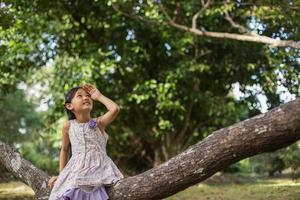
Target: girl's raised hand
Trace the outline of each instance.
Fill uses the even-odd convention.
[[[95,100],[101,96],[102,95],[100,91],[95,87],[92,85],[88,83],[86,85],[85,83],[82,87],[84,90],[90,94],[92,99]]]

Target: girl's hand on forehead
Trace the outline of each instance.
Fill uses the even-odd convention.
[[[95,87],[92,85],[88,83],[86,85],[85,83],[82,87],[86,92],[90,94],[92,99],[95,100],[101,96],[102,95],[100,91]]]

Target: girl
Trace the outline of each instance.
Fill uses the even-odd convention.
[[[109,137],[105,130],[106,126],[114,120],[118,113],[119,109],[118,105],[108,98],[101,94],[99,90],[90,84],[86,84],[82,87],[77,87],[73,88],[66,94],[64,107],[65,105],[69,120],[64,124],[62,132],[62,147],[60,153],[60,171],[59,176],[53,176],[48,183],[49,187],[52,188],[50,195],[49,200],[68,200],[72,199],[81,200],[85,199],[96,200],[107,200],[109,198],[104,185],[112,185],[125,177],[106,153],[106,145]],[[89,117],[93,107],[93,100],[102,102],[109,111],[100,117],[94,118]],[[66,165],[67,156],[70,143],[72,147],[71,149],[72,155]]]

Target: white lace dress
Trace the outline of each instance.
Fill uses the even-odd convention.
[[[86,192],[93,192],[100,186],[106,185],[110,186],[115,184],[124,177],[118,168],[107,154],[106,151],[106,145],[109,138],[108,134],[104,131],[100,131],[99,127],[91,128],[89,127],[88,123],[78,123],[75,119],[70,121],[69,136],[72,148],[72,156],[66,165],[60,173],[51,191],[49,200],[59,200],[67,190],[74,188],[79,188]]]

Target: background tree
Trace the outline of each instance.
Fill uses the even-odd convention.
[[[192,32],[180,30],[169,23],[167,15],[175,22],[189,27],[193,27],[193,16],[197,15],[196,28],[202,31],[242,34],[246,34],[245,29],[258,35],[285,40],[299,41],[299,22],[298,1],[282,1],[278,2],[268,1],[233,1],[229,3],[217,1],[164,1],[159,4],[153,1],[95,1],[69,0],[47,2],[38,0],[18,1],[5,1],[1,3],[1,42],[0,46],[1,90],[10,93],[14,92],[18,83],[22,81],[29,85],[41,84],[43,101],[48,102],[49,109],[43,119],[44,126],[40,128],[43,138],[35,141],[36,152],[41,152],[47,156],[52,157],[57,166],[58,149],[60,140],[59,127],[66,118],[62,105],[64,92],[74,86],[88,81],[95,83],[98,88],[118,103],[123,111],[107,131],[112,134],[108,151],[123,166],[129,167],[123,170],[130,174],[136,174],[158,165],[176,155],[207,136],[212,132],[260,113],[261,105],[257,95],[266,95],[268,110],[285,102],[281,95],[283,86],[294,97],[299,96],[299,49],[290,47],[280,48],[259,43],[202,37]],[[32,155],[30,144],[25,144],[22,152],[28,156]],[[238,100],[233,94],[233,89],[238,86],[243,95]],[[104,113],[104,107],[97,105],[94,115]],[[52,173],[58,172],[58,168],[46,169]],[[51,165],[40,163],[46,167]],[[44,147],[42,151],[37,146]]]

